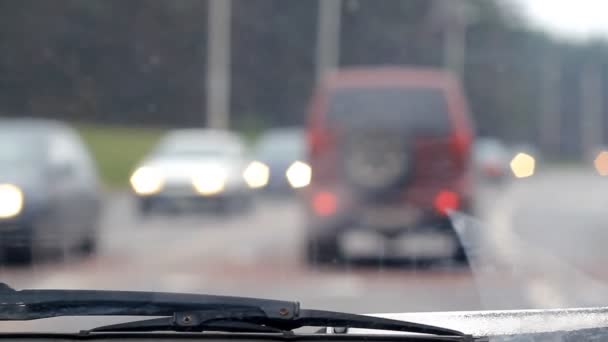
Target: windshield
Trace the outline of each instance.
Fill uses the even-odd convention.
[[[292,161],[305,158],[305,137],[303,133],[278,133],[276,134],[270,134],[261,138],[255,147],[255,154],[257,158],[265,160],[288,161]]]
[[[33,168],[39,163],[44,156],[41,140],[37,137],[23,134],[8,128],[2,128],[0,123],[0,169],[5,169],[18,167],[25,168]]]
[[[233,158],[239,157],[243,153],[242,148],[239,144],[231,139],[207,137],[193,137],[174,135],[173,134],[161,141],[154,151],[153,156],[160,158]]]
[[[212,158],[233,157],[237,157],[240,153],[238,149],[234,148],[225,148],[221,146],[194,146],[187,144],[182,146],[164,146],[155,151],[155,155],[159,157],[170,158]]]
[[[608,304],[608,79],[608,2],[604,0],[107,0],[0,1],[0,281],[16,289],[76,289],[175,292],[263,298],[300,302],[303,309],[379,314],[594,308]],[[1,320],[6,310],[24,311],[16,304],[8,309],[0,294],[0,331],[78,331],[103,324],[125,322],[128,317],[61,317],[23,322]],[[551,327],[540,318],[525,327]]]

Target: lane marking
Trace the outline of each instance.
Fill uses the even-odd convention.
[[[561,308],[584,305],[597,305],[597,293],[608,293],[608,287],[557,256],[539,246],[534,246],[524,240],[514,232],[512,218],[515,213],[515,199],[522,198],[523,187],[519,187],[516,184],[510,188],[496,201],[490,216],[491,242],[499,259],[511,264],[514,276],[521,278],[525,283],[528,300],[534,308]]]

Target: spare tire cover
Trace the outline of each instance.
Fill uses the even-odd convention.
[[[384,130],[350,131],[344,138],[343,153],[343,170],[348,183],[362,191],[375,192],[390,190],[402,184],[407,180],[411,167],[411,160],[408,140],[403,131],[397,132]]]

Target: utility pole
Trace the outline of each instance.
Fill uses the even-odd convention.
[[[230,94],[230,64],[231,56],[230,52],[231,38],[231,0],[209,0],[208,5],[208,27],[207,60],[206,109],[206,121],[208,128],[223,129],[229,128]]]
[[[473,13],[473,9],[461,0],[433,0],[432,7],[430,13],[429,21],[432,31],[441,32],[443,44],[442,48],[443,58],[442,63],[444,68],[451,71],[461,80],[463,76],[466,62],[467,27],[471,21],[475,19],[476,14]]]
[[[561,64],[557,56],[547,56],[544,61],[541,72],[541,114],[539,131],[541,148],[544,153],[553,154],[559,154],[561,145],[561,105],[560,101],[561,85]]]
[[[464,74],[466,59],[467,20],[465,10],[465,5],[461,0],[454,1],[452,0],[448,2],[444,0],[444,6],[450,6],[449,12],[452,16],[445,26],[444,35],[443,58],[445,68],[451,71],[461,80]]]
[[[318,0],[319,11],[318,16],[317,46],[316,69],[317,82],[321,81],[325,74],[329,71],[335,70],[339,66],[340,36],[342,0]]]
[[[592,154],[603,142],[603,121],[602,123],[603,107],[602,101],[603,93],[601,67],[593,63],[588,63],[583,68],[580,81],[581,101],[581,122],[580,126],[581,132],[581,145],[582,151],[586,157],[593,158]]]

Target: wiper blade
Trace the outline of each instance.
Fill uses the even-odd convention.
[[[461,332],[444,328],[415,323],[368,316],[337,312],[301,309],[298,314],[291,318],[273,318],[267,316],[260,310],[227,309],[229,310],[217,310],[186,312],[177,312],[171,317],[153,319],[103,326],[89,331],[98,332],[157,331],[161,330],[180,331],[225,331],[222,327],[218,329],[218,325],[236,330],[247,331],[246,326],[242,325],[244,323],[257,330],[270,329],[265,332],[285,332],[304,327],[324,327],[357,328],[418,333],[442,336],[466,336]]]
[[[28,320],[61,316],[116,316],[120,315],[137,316],[165,316],[158,318],[105,326],[89,330],[93,332],[110,331],[208,331],[237,332],[287,332],[304,327],[327,327],[358,328],[427,334],[462,338],[467,340],[473,338],[459,331],[417,323],[346,313],[301,309],[297,302],[238,297],[152,292],[102,291],[76,290],[26,290],[18,291],[0,285],[0,320]]]
[[[214,331],[215,332],[235,332],[258,333],[282,333],[286,331],[261,324],[234,320],[224,320],[210,321],[205,323],[195,322],[190,322],[188,318],[186,319],[187,323],[183,321],[186,317],[192,317],[191,313],[187,313],[180,318],[181,322],[171,317],[167,317],[129,322],[98,327],[90,330],[82,331],[79,333],[104,332],[142,332],[165,331],[194,332]]]

